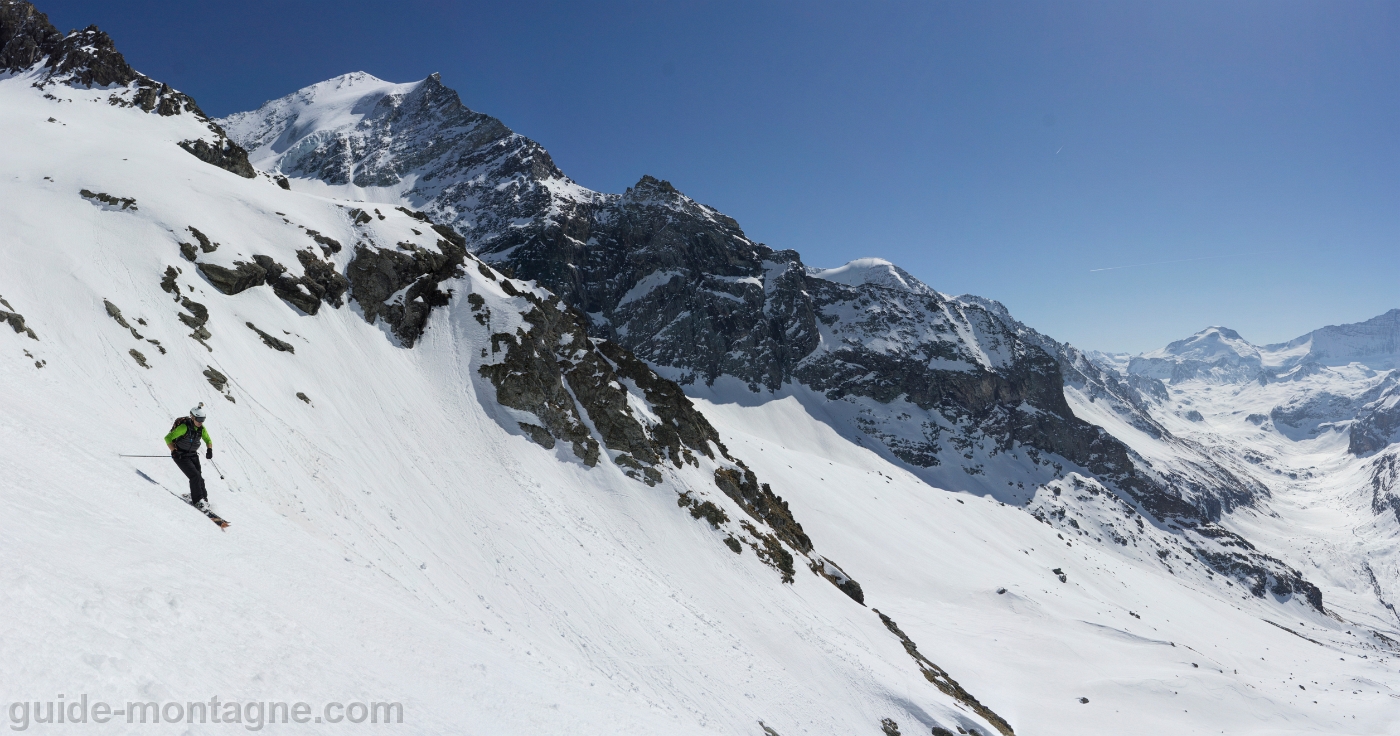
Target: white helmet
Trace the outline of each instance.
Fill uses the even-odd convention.
[[[190,416],[198,420],[202,423],[206,420],[207,414],[202,401],[198,406],[190,410]]]

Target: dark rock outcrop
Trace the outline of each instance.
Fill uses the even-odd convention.
[[[287,268],[268,256],[254,255],[254,262],[266,272],[265,280],[278,297],[288,302],[307,314],[315,314],[319,309],[324,288],[314,281],[307,283],[307,279],[289,276]]]
[[[352,298],[360,305],[366,320],[373,324],[379,319],[384,319],[396,337],[407,347],[412,347],[425,331],[430,313],[436,307],[447,306],[452,293],[438,288],[442,282],[460,275],[467,254],[465,248],[453,239],[442,238],[438,241],[436,252],[417,245],[406,246],[407,252],[361,244],[356,246],[355,254],[346,270]]]
[[[280,352],[284,352],[295,353],[294,346],[258,328],[252,322],[246,322],[245,325],[259,336],[265,345]]]
[[[133,211],[138,210],[135,199],[118,197],[106,193],[94,192],[84,188],[80,190],[80,196],[99,204],[114,207],[123,210],[129,209]]]
[[[256,263],[249,263],[235,260],[233,269],[207,263],[197,263],[197,268],[214,287],[226,295],[234,295],[253,287],[267,283],[267,269]]]
[[[198,241],[200,250],[204,253],[210,253],[216,251],[220,244],[212,241],[200,231],[192,226],[186,227]]]
[[[179,142],[179,146],[200,160],[246,178],[255,178],[256,172],[249,161],[247,151],[227,138],[218,138],[212,143],[201,138]]]
[[[180,299],[180,289],[177,282],[177,278],[181,272],[173,266],[167,266],[161,280],[160,285],[163,291],[174,296],[177,301]]]
[[[4,310],[0,310],[0,322],[8,324],[12,328],[15,333],[25,334],[32,339],[38,340],[37,336],[33,330],[26,325],[24,317],[18,313]]]
[[[981,703],[953,679],[949,674],[918,651],[916,643],[901,630],[894,620],[882,613],[877,609],[873,609],[887,629],[899,639],[910,657],[916,662],[925,678],[945,694],[963,704],[995,728],[1004,736],[1015,736],[1012,727],[1003,718]]]
[[[336,308],[343,306],[343,298],[350,286],[348,278],[335,270],[334,266],[318,258],[309,250],[301,250],[296,253],[305,273],[298,281],[307,291]],[[316,310],[306,310],[313,314]]]
[[[193,301],[187,297],[180,297],[180,303],[187,313],[181,313],[177,314],[178,319],[193,330],[189,336],[204,345],[208,349],[212,351],[206,341],[213,336],[205,326],[208,321],[208,310],[205,305]]]
[[[119,307],[118,307],[110,301],[104,299],[104,305],[106,313],[115,321],[124,328],[131,329],[131,325],[126,321]]]

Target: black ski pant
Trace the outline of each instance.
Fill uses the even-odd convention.
[[[189,480],[191,503],[197,503],[205,499],[207,495],[199,458],[196,453],[177,453],[172,454],[173,460]]]

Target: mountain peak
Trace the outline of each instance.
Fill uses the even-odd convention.
[[[1206,378],[1214,381],[1235,382],[1255,379],[1265,365],[1259,348],[1250,343],[1234,330],[1223,326],[1210,326],[1187,338],[1173,342],[1163,348],[1143,354],[1131,360],[1128,367],[1129,373],[1175,382],[1197,378]]]
[[[855,286],[869,284],[911,293],[925,295],[937,295],[936,291],[892,262],[878,257],[866,257],[852,260],[840,266],[828,269],[816,268],[808,268],[809,275],[825,280]]]
[[[47,72],[45,81],[57,81],[89,87],[106,87],[112,85],[126,85],[142,77],[126,61],[109,35],[94,25],[64,35],[59,33],[44,13],[38,11],[31,3],[20,0],[0,0],[0,71],[22,72],[43,63]]]
[[[628,191],[638,197],[658,196],[663,197],[673,197],[681,194],[669,181],[658,179],[645,173],[633,187],[629,187]]]
[[[1246,356],[1257,356],[1259,352],[1257,348],[1246,340],[1235,330],[1221,326],[1211,326],[1200,331],[1188,338],[1170,343],[1166,348],[1148,353],[1143,357],[1168,356],[1187,357],[1200,360],[1212,361],[1219,358],[1232,358],[1237,360]]]

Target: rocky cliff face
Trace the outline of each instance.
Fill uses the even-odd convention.
[[[1358,456],[1376,452],[1400,441],[1400,379],[1393,372],[1374,388],[1362,395],[1356,403],[1362,404],[1349,430],[1349,452]]]
[[[258,165],[286,174],[414,205],[463,232],[466,249],[509,275],[533,281],[557,297],[536,303],[528,336],[502,333],[492,343],[506,358],[492,373],[505,404],[530,410],[540,421],[520,426],[540,443],[565,442],[588,464],[598,456],[572,398],[592,395],[603,406],[618,403],[605,387],[590,380],[620,371],[601,346],[628,353],[681,385],[702,385],[735,378],[755,393],[800,388],[839,405],[840,431],[898,459],[944,488],[976,487],[1025,504],[1037,488],[1071,470],[1091,474],[1151,515],[1188,525],[1208,523],[1229,508],[1265,492],[1256,483],[1210,480],[1210,460],[1182,469],[1156,469],[1111,434],[1078,418],[1065,400],[1067,381],[1116,406],[1137,425],[1159,438],[1165,432],[1140,406],[1166,391],[1159,381],[1141,376],[1119,380],[1078,353],[1018,324],[996,303],[943,296],[891,264],[869,260],[834,269],[810,269],[795,251],[773,249],[749,239],[735,220],[684,195],[669,183],[646,175],[621,195],[593,193],[569,181],[537,143],[510,131],[496,119],[470,110],[434,75],[421,82],[396,86],[360,73],[330,80],[222,121]],[[1308,585],[1284,565],[1245,554],[1221,557],[1222,572],[1293,580],[1300,591]],[[621,421],[607,430],[645,481],[650,457],[664,454],[645,447],[632,423]],[[723,485],[732,498],[755,498],[761,486],[740,474]],[[564,379],[540,384],[524,378],[561,359]],[[761,519],[774,504],[749,500],[748,505]],[[1021,479],[995,491],[991,477]],[[585,333],[598,347],[582,349]],[[783,537],[800,550],[798,534]]]
[[[866,438],[945,487],[959,487],[958,478],[1023,476],[1032,483],[1050,482],[1072,467],[1091,475],[1156,518],[1175,521],[1184,536],[1211,525],[1224,511],[1267,495],[1267,489],[1200,448],[1171,436],[1144,408],[1166,394],[1161,382],[1142,377],[1122,380],[1102,370],[1073,348],[1056,343],[1013,320],[1000,305],[973,298],[949,299],[885,262],[828,270],[808,269],[794,251],[777,251],[749,240],[733,220],[682,195],[666,182],[645,177],[620,197],[600,197],[574,210],[573,215],[516,229],[509,238],[486,244],[480,256],[547,287],[589,318],[590,327],[685,384],[735,377],[756,392],[800,385],[849,408],[850,424],[839,428],[850,436]],[[1298,593],[1320,608],[1320,592],[1294,569],[1242,543],[1217,545],[1200,560],[1262,595]],[[1112,404],[1145,431],[1181,446],[1188,459],[1172,467],[1156,468],[1109,433],[1077,417],[1065,400],[1067,383]]]
[[[513,132],[497,119],[464,107],[455,91],[443,86],[437,73],[417,83],[391,84],[362,72],[337,77],[265,104],[257,110],[233,115],[220,121],[233,138],[251,152],[251,159],[261,170],[353,188],[357,194],[396,205],[403,200],[463,234],[474,251],[486,242],[508,237],[515,230],[567,212],[599,196],[569,181],[539,144]]]

